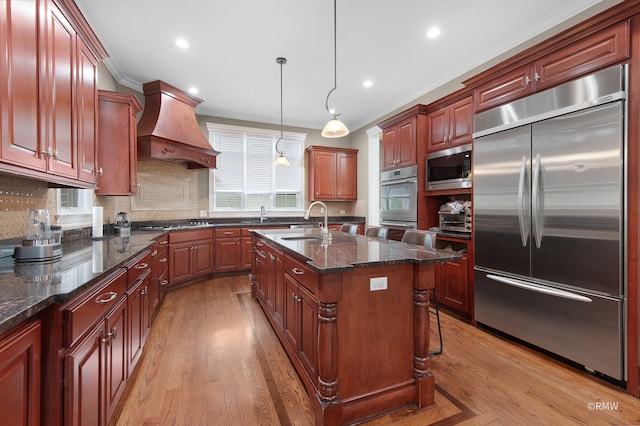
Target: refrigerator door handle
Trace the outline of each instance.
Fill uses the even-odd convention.
[[[487,274],[486,277],[492,280],[505,284],[524,289],[553,296],[577,301],[590,303],[593,299],[574,293],[558,289],[538,285],[522,281],[515,279],[491,274]]]
[[[518,217],[522,246],[526,248],[529,235],[529,226],[528,221],[525,220],[525,208],[524,189],[526,173],[527,161],[526,156],[522,156],[521,168],[519,177],[518,192]]]
[[[540,178],[541,158],[539,152],[536,156],[535,165],[533,174],[532,195],[532,204],[531,208],[532,210],[533,232],[535,237],[536,247],[539,249],[541,246],[541,239],[542,239],[540,222],[539,213],[539,200]]]

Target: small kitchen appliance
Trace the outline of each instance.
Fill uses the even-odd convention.
[[[122,237],[130,237],[131,224],[129,220],[127,212],[120,212],[115,215],[114,227],[116,235]]]
[[[27,227],[26,238],[21,246],[15,247],[14,255],[16,262],[20,263],[49,261],[61,258],[61,247],[59,242],[54,242],[51,229],[49,211],[42,209],[40,210],[34,210],[30,211],[27,223]]]

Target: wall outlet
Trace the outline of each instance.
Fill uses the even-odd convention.
[[[370,278],[370,291],[374,291],[387,290],[388,286],[387,281],[387,277],[373,277],[375,278]]]
[[[200,217],[207,217],[208,212],[206,211],[208,210],[201,210],[200,213]]]

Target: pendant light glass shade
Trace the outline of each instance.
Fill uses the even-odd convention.
[[[282,86],[283,88],[282,77],[282,65],[287,63],[287,59],[283,57],[279,57],[275,60],[280,66],[280,134],[280,138],[277,140],[275,148],[276,152],[280,155],[275,159],[274,164],[276,166],[290,166],[289,162],[284,155],[284,151],[279,151],[278,146],[279,142],[283,139],[283,93]]]
[[[349,131],[345,124],[340,121],[335,115],[324,127],[321,133],[322,136],[326,138],[337,138],[345,136],[349,134]]]
[[[326,108],[329,113],[333,115],[333,117],[324,127],[321,133],[322,136],[326,138],[337,138],[345,136],[349,134],[349,131],[345,124],[343,123],[337,118],[340,114],[332,113],[329,108],[329,97],[337,88],[337,35],[336,0],[334,0],[334,86],[328,94],[326,100]]]

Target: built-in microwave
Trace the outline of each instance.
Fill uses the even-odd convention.
[[[472,187],[472,144],[463,145],[431,153],[426,156],[426,179],[427,191],[470,188]]]

